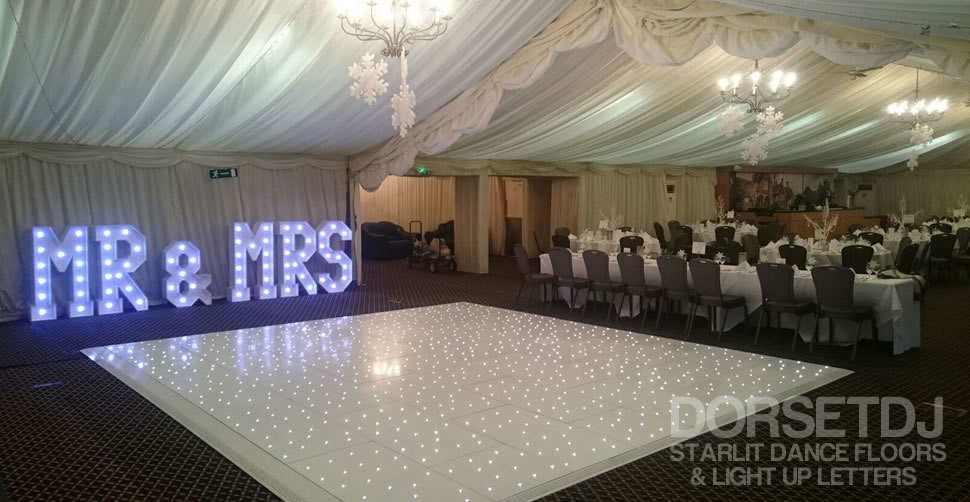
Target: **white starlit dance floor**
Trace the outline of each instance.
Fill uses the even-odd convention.
[[[671,445],[669,400],[673,396],[693,396],[707,403],[719,395],[791,397],[846,375],[850,371],[464,303],[86,349],[84,353],[136,390],[285,500],[401,501],[530,500]]]

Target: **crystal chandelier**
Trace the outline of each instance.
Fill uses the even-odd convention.
[[[449,10],[451,3],[447,0],[439,0],[422,2],[417,0],[339,0],[337,4],[338,17],[344,32],[362,41],[383,41],[385,46],[381,52],[385,57],[400,57],[407,54],[406,47],[418,41],[431,41],[444,34],[452,17]]]
[[[948,108],[948,100],[939,98],[936,98],[928,102],[924,99],[919,99],[919,71],[917,68],[916,77],[916,86],[914,92],[913,103],[906,100],[893,103],[888,106],[887,110],[892,120],[910,125],[911,127],[915,127],[942,119],[945,112]]]
[[[398,58],[400,62],[401,81],[398,92],[391,99],[391,125],[398,129],[400,137],[405,137],[415,121],[416,95],[407,83],[408,71],[407,57],[411,46],[416,42],[433,40],[445,33],[452,17],[450,11],[450,0],[337,0],[337,14],[343,31],[361,41],[382,41],[384,45],[381,51],[384,57]],[[372,106],[377,101],[377,97],[386,93],[389,84],[383,78],[388,69],[385,60],[375,61],[373,54],[367,53],[362,56],[360,64],[355,63],[349,69],[350,76],[354,81],[350,88],[351,95]]]
[[[764,76],[759,68],[758,60],[755,60],[754,70],[743,77],[740,73],[735,73],[729,78],[721,78],[718,82],[722,99],[728,104],[746,104],[748,113],[761,113],[772,103],[782,101],[788,97],[797,75],[791,71],[787,73],[777,70],[772,73],[767,86],[762,83]],[[750,87],[741,84],[750,81]]]
[[[934,129],[928,124],[942,119],[948,107],[948,100],[937,98],[928,101],[919,97],[919,69],[916,71],[916,84],[912,103],[906,100],[892,103],[887,107],[887,111],[893,121],[906,124],[910,127],[910,144],[913,148],[909,152],[906,165],[912,171],[918,166],[919,148],[928,144],[933,138]]]

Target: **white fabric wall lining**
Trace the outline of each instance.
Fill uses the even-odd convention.
[[[29,301],[32,263],[30,229],[34,226],[50,226],[60,234],[68,225],[132,224],[145,234],[148,242],[148,261],[132,275],[152,302],[164,301],[160,286],[165,273],[161,263],[162,249],[174,240],[188,239],[198,246],[202,255],[202,272],[213,275],[210,290],[215,298],[224,297],[229,283],[229,230],[233,222],[304,220],[313,225],[332,219],[346,220],[347,182],[346,162],[298,155],[190,154],[175,151],[110,149],[38,145],[4,144],[0,146],[0,184],[5,188],[0,208],[0,262],[8,265],[0,268],[0,319],[9,319],[23,314]],[[215,167],[238,167],[240,177],[209,181],[207,169]],[[312,271],[324,271],[320,261],[311,264]]]
[[[435,230],[439,224],[455,219],[455,177],[436,176],[424,177],[395,177],[387,178],[378,190],[372,192],[360,191],[359,223],[383,221],[391,221],[408,230],[411,220],[421,221],[424,231]]]
[[[375,189],[386,175],[406,173],[418,154],[437,154],[443,152],[462,136],[486,128],[505,90],[528,88],[551,66],[558,53],[589,47],[605,39],[611,30],[615,32],[616,45],[642,64],[657,65],[680,64],[693,58],[714,43],[730,54],[750,59],[779,56],[801,40],[815,51],[836,63],[857,66],[876,66],[896,61],[912,53],[928,57],[945,73],[963,78],[970,77],[970,52],[963,41],[880,32],[756,12],[708,0],[576,0],[546,29],[475,85],[416,125],[406,138],[393,138],[383,145],[351,157],[351,168],[366,189]]]

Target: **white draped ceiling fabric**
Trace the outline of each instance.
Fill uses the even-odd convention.
[[[710,46],[742,59],[777,58],[799,43],[834,64],[863,67],[880,66],[914,55],[926,59],[947,75],[970,80],[970,45],[964,40],[915,35],[903,31],[891,33],[763,12],[711,0],[575,0],[559,17],[529,43],[463,93],[416,125],[406,138],[393,138],[384,144],[351,157],[351,169],[364,188],[374,189],[386,175],[400,175],[410,169],[416,156],[442,154],[478,157],[492,156],[493,149],[474,149],[478,135],[453,152],[448,151],[462,136],[488,129],[505,91],[529,88],[542,81],[539,92],[550,96],[555,85],[582,90],[584,100],[601,115],[624,112],[623,108],[635,109],[632,113],[667,113],[671,120],[693,121],[695,127],[708,122],[709,136],[716,136],[712,122],[714,102],[682,102],[683,84],[692,83],[695,94],[701,84],[709,97],[718,74],[706,75],[704,65],[690,65],[707,78],[693,79],[668,76],[667,81],[650,81],[669,92],[650,96],[650,102],[635,93],[625,95],[613,84],[611,72],[601,72],[603,60],[585,57],[579,65],[552,65],[558,54],[596,47],[613,32],[616,46],[636,62],[648,66],[680,65],[700,56],[712,61],[719,55]],[[525,123],[514,140],[528,150],[534,140],[551,146],[553,133],[578,123],[584,118],[565,108],[546,107],[538,120],[564,119],[572,113],[575,122],[560,121],[537,132]],[[723,165],[737,162],[739,155],[708,156],[705,161],[692,164],[690,158],[676,162],[682,165]],[[582,153],[560,156],[562,160],[578,162],[605,160],[584,148]],[[821,64],[813,57],[803,78],[823,69],[836,72],[839,67]],[[826,101],[827,92],[809,85],[794,91]],[[681,144],[680,150],[704,150],[689,138],[681,142],[674,136],[667,141]],[[659,160],[648,151],[634,158],[624,157],[627,162],[649,163]],[[828,122],[829,138],[852,134],[852,128],[843,122],[838,134]],[[611,141],[629,140],[632,132],[621,127],[613,132]],[[495,149],[506,151],[499,158],[510,158],[517,150],[503,143]],[[961,13],[970,22],[970,8],[956,5],[950,14]],[[542,82],[544,74],[557,67],[557,77]],[[951,136],[930,146],[951,145],[955,138]],[[882,111],[885,101],[865,101]],[[588,88],[562,76],[571,73]],[[734,60],[729,72],[738,71],[740,61]],[[845,103],[825,101],[830,106],[840,109]],[[642,141],[653,137],[639,136],[640,148],[646,148]],[[865,159],[849,157],[841,161],[854,162]],[[892,72],[898,80],[906,70]],[[815,148],[805,143],[800,148]]]

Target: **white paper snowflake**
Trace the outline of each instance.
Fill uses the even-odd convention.
[[[686,253],[685,252],[683,249],[677,251],[676,256],[681,257],[679,258],[684,258],[686,257]]]
[[[743,119],[745,114],[737,107],[729,107],[718,115],[717,122],[718,130],[720,134],[726,137],[731,137],[737,132],[744,128]]]
[[[350,87],[351,95],[356,98],[361,99],[369,105],[375,104],[378,96],[384,95],[388,89],[388,84],[383,78],[387,71],[388,66],[385,60],[383,59],[376,63],[373,54],[368,53],[363,55],[360,64],[356,63],[349,67],[349,75],[354,81]]]
[[[756,118],[759,124],[757,130],[759,134],[766,135],[774,135],[780,132],[782,128],[783,113],[779,111],[776,111],[774,107],[769,106],[764,111],[757,114]]]
[[[928,124],[918,124],[911,130],[910,143],[912,145],[923,145],[930,142],[932,140],[934,131]]]
[[[908,159],[906,164],[912,172],[919,164],[918,159],[919,154],[917,149],[913,148],[908,155]]]
[[[416,97],[414,93],[407,84],[402,84],[398,93],[392,96],[392,126],[399,129],[399,133],[401,137],[406,137],[408,131],[414,124],[416,116],[413,110],[416,103]]]
[[[758,164],[758,162],[767,158],[767,148],[769,136],[764,134],[754,133],[742,142],[742,151],[741,156],[744,161],[753,166]]]

